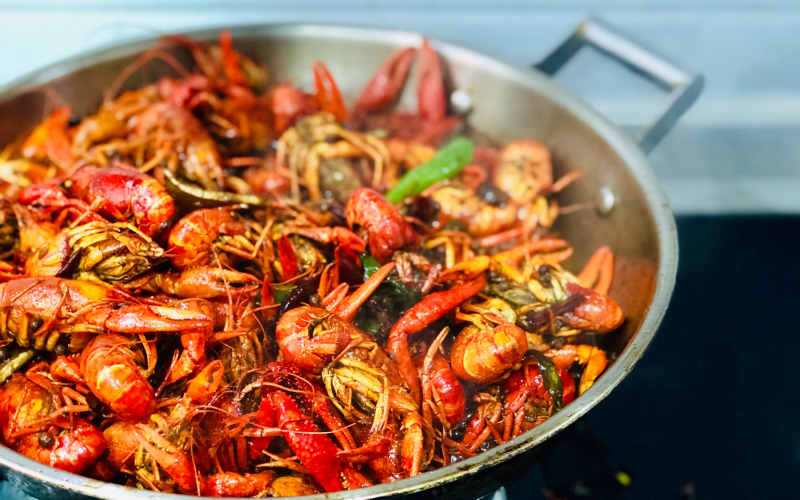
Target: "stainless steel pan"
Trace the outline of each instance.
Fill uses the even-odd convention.
[[[562,45],[534,69],[515,66],[462,47],[439,41],[432,42],[446,63],[451,88],[465,91],[473,102],[466,121],[474,131],[500,142],[523,136],[535,137],[551,147],[557,176],[580,167],[589,173],[559,197],[562,204],[597,199],[597,209],[562,216],[556,229],[575,246],[575,263],[583,263],[600,244],[610,244],[616,253],[615,279],[610,293],[623,307],[629,318],[620,330],[605,340],[614,361],[604,375],[581,397],[534,430],[476,457],[404,481],[318,497],[362,499],[391,496],[473,498],[489,492],[536,459],[537,446],[579,418],[606,396],[632,368],[654,335],[667,306],[673,288],[678,255],[675,226],[668,202],[643,154],[653,147],[701,92],[702,79],[686,73],[608,30],[596,21],[587,21]],[[258,25],[232,29],[237,48],[269,68],[273,81],[290,81],[311,87],[311,64],[316,60],[325,60],[350,103],[386,55],[397,46],[420,46],[422,35],[380,29],[311,25]],[[0,93],[0,145],[5,145],[31,129],[54,106],[54,98],[71,105],[79,116],[94,112],[114,78],[154,41],[145,40],[84,55],[49,67],[20,80]],[[662,115],[632,139],[549,77],[585,44],[592,45],[673,94]],[[182,498],[104,483],[44,466],[0,446],[0,465],[6,479],[37,498],[167,499]],[[127,82],[128,89],[151,82],[169,69],[154,61]],[[199,39],[216,40],[218,29],[188,33]],[[190,59],[181,48],[174,53],[188,63]],[[411,91],[403,99],[412,104]]]

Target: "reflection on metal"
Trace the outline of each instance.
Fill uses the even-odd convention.
[[[457,89],[451,93],[450,100],[455,112],[460,115],[465,115],[472,110],[472,98],[464,89]]]
[[[507,500],[507,495],[506,491],[504,487],[501,487],[494,492],[481,498],[477,500]]]
[[[613,192],[610,188],[606,186],[602,186],[598,192],[597,203],[597,209],[599,214],[606,216],[610,214],[614,207],[616,202],[616,198]]]

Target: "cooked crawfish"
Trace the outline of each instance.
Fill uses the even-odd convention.
[[[130,348],[130,340],[118,334],[102,334],[92,340],[83,351],[81,357],[81,368],[90,390],[108,406],[114,414],[123,419],[133,421],[140,421],[148,418],[155,408],[155,397],[153,389],[141,372],[135,361],[138,357]]]
[[[349,109],[334,78],[341,68],[316,60],[308,69],[310,88],[268,81],[268,72],[242,53],[228,30],[214,43],[172,34],[143,53],[111,83],[99,109],[77,120],[70,105],[56,106],[30,133],[0,150],[0,428],[4,445],[43,464],[142,489],[199,496],[297,496],[359,488],[408,478],[461,460],[534,429],[599,381],[612,356],[599,346],[620,344],[608,338],[625,320],[612,248],[601,245],[578,272],[571,259],[584,251],[550,232],[562,212],[578,218],[587,202],[561,208],[558,194],[583,174],[578,170],[555,179],[550,149],[531,137],[475,146],[449,108],[446,63],[429,40],[391,52]],[[416,109],[395,109],[416,60]],[[143,78],[152,83],[122,92]]]
[[[223,264],[238,258],[246,257],[255,249],[252,239],[248,237],[250,230],[246,221],[242,220],[236,213],[224,208],[196,210],[179,220],[170,232],[168,249],[173,266],[179,269],[183,269],[194,266],[209,265],[217,265],[218,257]]]
[[[37,383],[34,374],[27,375],[15,374],[5,385],[0,396],[0,425],[2,425],[3,437],[6,444],[27,457],[42,463],[70,472],[81,473],[94,465],[106,449],[105,439],[99,429],[84,419],[75,417],[71,419],[56,411],[54,404],[59,398],[47,389],[48,380],[44,378],[44,384]]]
[[[345,489],[339,476],[344,467],[338,455],[339,450],[329,436],[320,433],[308,414],[303,411],[295,400],[280,386],[299,392],[299,398],[306,408],[320,418],[333,433],[336,438],[345,449],[355,448],[355,442],[343,422],[328,403],[323,391],[311,381],[304,377],[300,371],[291,365],[278,363],[267,366],[266,385],[261,387],[266,390],[258,410],[260,421],[275,422],[291,448],[319,484],[329,493]]]
[[[513,313],[510,318],[497,314],[500,310],[492,307],[492,302],[503,302],[496,298],[484,307],[471,307],[470,310],[484,311],[478,315],[458,314],[456,318],[470,321],[470,325],[463,329],[456,338],[452,346],[450,359],[454,372],[462,379],[477,383],[489,383],[496,382],[510,369],[521,361],[528,349],[528,342],[525,332],[515,325]]]
[[[500,160],[495,170],[493,179],[496,186],[509,195],[512,200],[522,203],[529,202],[543,190],[551,187],[553,183],[553,171],[549,149],[542,144],[532,139],[517,139],[506,144],[500,151]]]
[[[348,224],[352,228],[363,228],[367,235],[371,254],[380,262],[386,262],[396,250],[407,249],[413,250],[419,245],[419,237],[413,228],[383,196],[373,190],[366,188],[362,188],[353,193],[348,200],[345,210]]]
[[[373,186],[380,185],[383,171],[389,159],[388,151],[381,141],[369,135],[346,130],[328,113],[319,113],[303,119],[282,135],[279,141],[277,160],[277,168],[289,168],[294,174],[302,176],[312,201],[322,199],[322,192],[320,186],[320,168],[322,159],[364,157],[371,159],[374,165]],[[292,190],[295,198],[299,197],[298,184],[293,180]]]
[[[70,197],[80,200],[92,207],[100,215],[119,221],[131,220],[141,232],[147,236],[152,236],[162,229],[175,213],[174,201],[163,186],[152,177],[131,168],[108,167],[102,169],[88,165],[80,168],[71,174],[62,184]]]
[[[24,437],[16,446],[16,451],[39,462],[68,472],[81,473],[85,471],[96,463],[106,448],[106,443],[101,431],[84,419],[76,418],[70,423],[67,418],[58,421],[65,431],[55,433],[54,444],[50,445],[42,436],[53,436],[49,432],[36,435],[32,434]],[[43,446],[43,442],[49,446]]]
[[[355,345],[367,339],[363,332],[350,323],[360,307],[394,267],[394,263],[388,263],[372,276],[350,297],[340,302],[331,310],[308,306],[302,306],[286,312],[277,324],[276,338],[284,358],[296,366],[310,373],[319,373],[335,357],[351,344]]]
[[[0,310],[1,314],[0,332],[5,340],[13,340],[22,347],[32,345],[39,349],[53,350],[63,334],[70,334],[69,348],[74,352],[81,351],[92,337],[107,330],[124,333],[135,334],[156,331],[177,331],[208,326],[211,322],[207,317],[178,309],[160,306],[136,305],[129,295],[108,287],[84,281],[51,277],[47,278],[22,278],[0,284]]]
[[[458,117],[447,115],[447,98],[441,63],[438,55],[426,38],[418,51],[411,47],[398,49],[390,54],[361,93],[354,113],[360,120],[364,128],[386,128],[394,137],[429,144],[435,144],[450,133],[461,121]],[[382,114],[378,113],[396,102],[400,95],[412,63],[418,53],[418,74],[417,93],[418,109],[416,113],[396,113]]]
[[[421,392],[416,368],[413,363],[407,345],[409,335],[415,333],[446,314],[462,302],[479,292],[485,284],[485,280],[478,280],[474,282],[463,284],[446,291],[433,293],[411,308],[393,327],[389,337],[387,346],[399,365],[401,373],[409,389],[417,402],[421,401]]]
[[[91,217],[95,214],[107,219],[125,222],[130,221],[137,225],[138,230],[147,236],[152,236],[165,227],[175,212],[174,202],[163,186],[153,178],[134,169],[113,167],[101,168],[87,165],[79,168],[70,175],[60,181],[60,185],[46,184],[35,184],[26,188],[20,193],[19,201],[24,204],[50,211],[62,208],[71,208],[76,211],[85,219],[87,215]]]
[[[175,158],[170,163],[176,166],[173,171],[179,170],[189,180],[196,181],[207,189],[217,189],[225,184],[221,158],[218,147],[202,123],[187,109],[164,102],[151,105],[140,115],[135,132],[136,138],[163,137],[167,142],[152,145],[156,155],[159,149],[169,147],[168,152],[165,156]]]
[[[92,325],[86,316],[95,307],[129,302],[129,297],[122,293],[98,284],[81,281],[58,278],[23,278],[0,284],[0,309],[1,313],[0,332],[6,340],[14,340],[21,346],[35,345],[39,348],[53,349],[63,332],[72,334],[72,341],[75,352],[80,350],[88,340],[84,340],[81,346],[81,332],[86,332],[92,335],[102,331],[102,325]]]

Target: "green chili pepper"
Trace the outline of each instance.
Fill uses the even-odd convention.
[[[378,335],[381,329],[387,325],[391,325],[397,322],[403,314],[421,300],[421,292],[398,281],[384,281],[376,290],[354,319],[354,324],[362,330]],[[380,342],[386,340],[379,337]]]
[[[354,324],[362,330],[378,336],[385,327],[393,324],[411,307],[422,299],[419,291],[406,285],[400,281],[390,279],[381,283],[362,308],[354,319]],[[360,258],[364,271],[364,280],[369,279],[382,265],[372,256],[366,253],[361,253]]]
[[[277,285],[273,286],[273,290],[274,296],[276,303],[280,304],[289,292],[295,288],[295,285],[291,284],[292,285]]]
[[[458,137],[440,149],[432,159],[405,174],[395,186],[386,195],[386,199],[393,204],[398,203],[407,197],[416,195],[437,182],[453,178],[472,160],[473,142],[465,137]]]
[[[545,387],[552,396],[554,404],[554,410],[557,411],[563,408],[563,383],[555,366],[552,361],[539,351],[534,350],[532,351],[536,358],[541,372]]]
[[[378,261],[371,255],[365,253],[361,255],[361,260],[364,271],[364,278],[365,280],[372,276],[377,270],[381,267]]]
[[[169,169],[164,169],[165,181],[165,188],[174,199],[178,207],[189,211],[204,208],[211,208],[242,204],[252,206],[265,206],[269,204],[269,200],[256,195],[241,194],[222,191],[209,191],[195,185],[181,181]]]
[[[11,358],[0,366],[0,383],[4,382],[7,379],[18,369],[21,367],[32,358],[34,354],[34,350],[22,350],[13,354]]]

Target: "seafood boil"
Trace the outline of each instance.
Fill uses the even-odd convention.
[[[580,178],[580,170],[555,179],[548,147],[528,137],[500,144],[479,143],[449,109],[440,59],[429,43],[392,52],[349,109],[323,62],[312,65],[313,90],[270,80],[268,71],[235,50],[229,33],[223,32],[217,45],[172,36],[163,40],[191,52],[196,67],[185,68],[157,46],[122,74],[95,114],[77,118],[68,106],[58,105],[34,130],[0,152],[0,428],[5,446],[41,463],[97,479],[156,491],[212,496],[292,496],[364,487],[414,476],[475,455],[533,429],[591,387],[610,362],[597,340],[623,324],[625,315],[609,294],[615,262],[611,248],[599,247],[587,262],[572,262],[572,247],[550,229],[561,212],[557,194]],[[128,76],[151,59],[163,59],[175,72],[140,89],[121,91]],[[394,109],[402,89],[413,84],[417,87],[417,110]],[[418,79],[406,81],[414,63]]]

